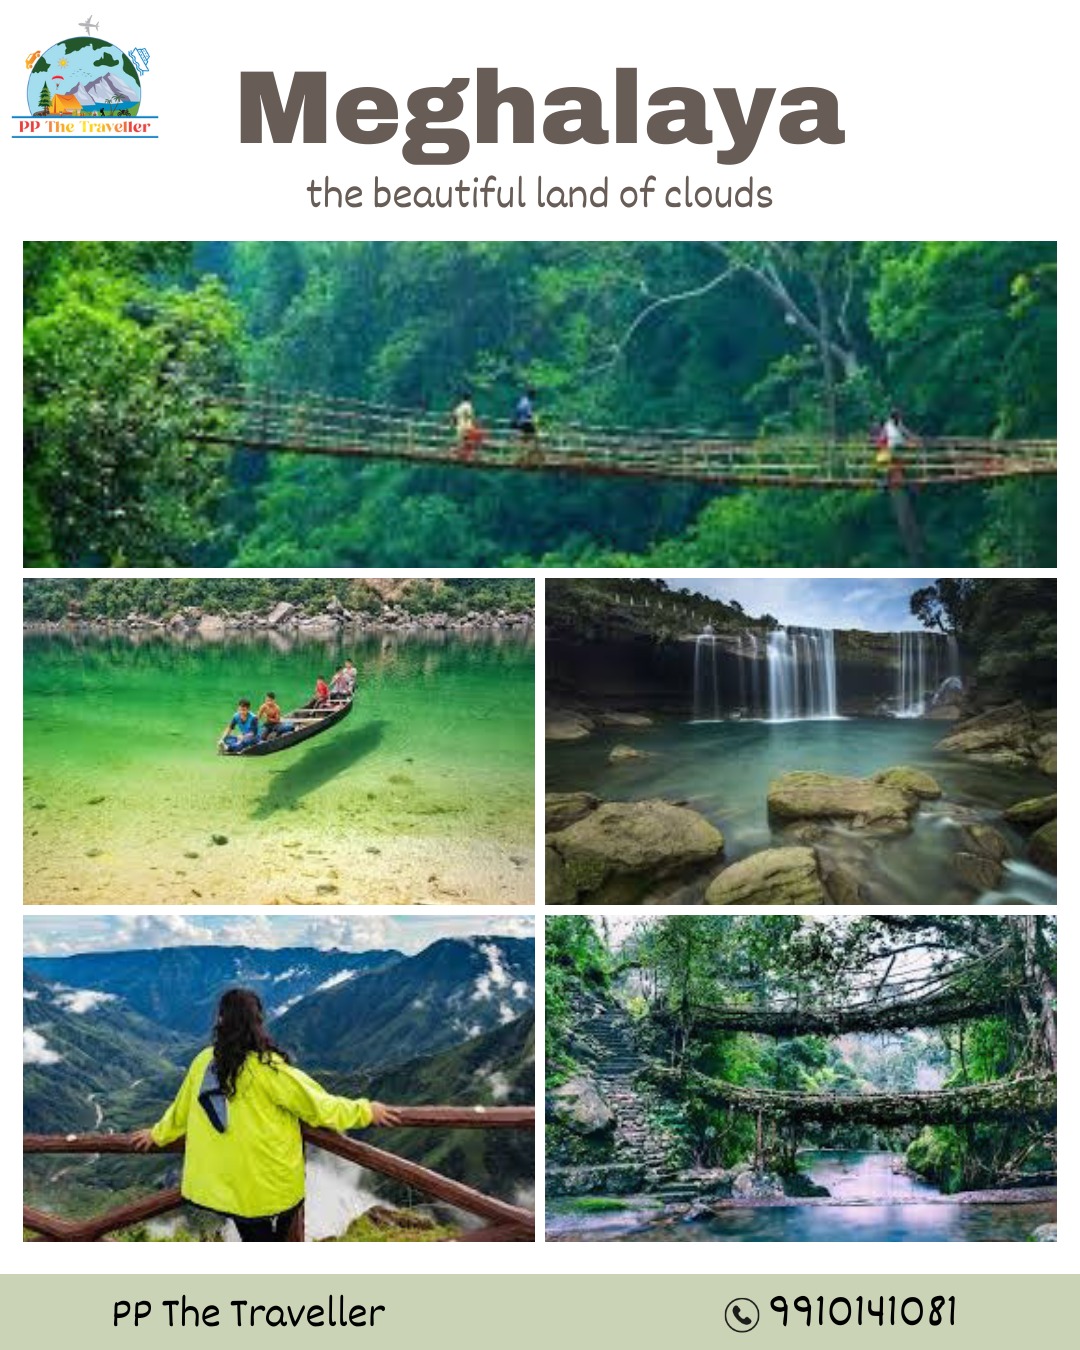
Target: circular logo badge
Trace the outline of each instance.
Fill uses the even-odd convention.
[[[126,117],[137,113],[142,95],[139,77],[130,56],[113,44],[97,38],[77,37],[58,42],[40,54],[31,66],[27,90],[27,101],[30,112],[37,116],[66,117]]]

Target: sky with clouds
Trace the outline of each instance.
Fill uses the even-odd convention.
[[[301,946],[359,951],[392,948],[412,955],[442,938],[500,935],[531,939],[535,930],[529,916],[377,916],[325,914],[241,915],[187,915],[177,914],[89,915],[52,914],[48,918],[24,917],[24,954],[33,956],[198,945],[241,945],[262,948]]]
[[[751,578],[689,579],[681,577],[665,578],[674,590],[685,586],[720,600],[737,600],[750,615],[757,617],[768,612],[785,625],[842,629],[857,628],[872,631],[894,631],[923,628],[909,610],[909,598],[915,590],[932,583],[924,578],[835,578],[817,579]]]

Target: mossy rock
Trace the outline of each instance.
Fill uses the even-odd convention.
[[[562,859],[555,849],[548,847],[545,851],[545,902],[550,905],[565,905],[574,903],[577,895]]]
[[[819,873],[816,855],[811,847],[785,847],[765,850],[733,864],[720,873],[709,886],[705,897],[707,903],[717,905],[757,904],[775,906],[798,906],[827,904],[829,899]]]
[[[564,793],[547,793],[545,799],[545,827],[547,833],[554,833],[567,828],[588,814],[599,805],[599,798],[589,792],[566,792]]]
[[[1057,824],[1056,819],[1041,826],[1032,837],[1029,844],[1029,857],[1035,865],[1056,876],[1057,872]]]
[[[910,766],[903,765],[891,768],[875,775],[874,782],[896,788],[903,792],[911,793],[917,798],[927,800],[939,799],[942,795],[942,789],[935,779],[926,772]]]
[[[971,851],[999,863],[1003,862],[1011,853],[1009,842],[1003,834],[992,826],[982,822],[976,822],[969,825],[964,832],[971,847]]]
[[[1007,821],[1018,826],[1034,828],[1056,818],[1056,793],[1047,796],[1027,799],[1016,803],[1005,810],[1002,817]]]
[[[979,893],[995,890],[1000,886],[1003,874],[1003,870],[999,862],[983,854],[963,851],[959,851],[954,854],[952,864],[955,875],[966,885]]]
[[[549,836],[548,843],[558,856],[561,867],[561,879],[578,895],[592,895],[614,877],[631,877],[645,882],[679,873],[685,869],[709,863],[723,852],[724,835],[699,813],[659,799],[604,803],[568,828]]]
[[[900,832],[910,828],[910,819],[917,809],[919,799],[913,792],[873,780],[802,771],[786,773],[769,784],[768,807],[770,818],[779,823],[812,820],[844,820],[854,827]]]
[[[545,722],[545,739],[550,742],[573,742],[588,738],[596,727],[591,718],[583,714],[561,709],[548,709]]]

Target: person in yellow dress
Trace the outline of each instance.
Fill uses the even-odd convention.
[[[135,1149],[145,1151],[186,1138],[181,1191],[187,1201],[232,1219],[242,1241],[287,1241],[293,1218],[304,1197],[304,1159],[301,1125],[339,1130],[399,1124],[399,1114],[379,1102],[333,1096],[289,1062],[288,1055],[275,1044],[266,1029],[263,1005],[255,991],[240,988],[227,991],[220,999],[212,1043],[194,1058],[175,1099],[155,1126],[134,1133]]]

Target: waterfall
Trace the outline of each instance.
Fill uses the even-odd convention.
[[[695,643],[694,668],[693,715],[694,721],[719,721],[721,714],[720,687],[715,631],[707,623],[701,634],[697,636]]]
[[[755,633],[747,631],[740,635],[739,645],[740,689],[741,708],[744,716],[751,718],[764,716],[765,704],[763,693],[763,673],[758,638]]]
[[[896,706],[896,717],[911,718],[924,716],[942,692],[961,688],[959,649],[955,636],[919,630],[898,632],[898,660]]]
[[[778,628],[767,634],[766,651],[768,692],[767,717],[771,722],[803,719],[833,719],[837,717],[837,685],[834,635],[831,629]]]

